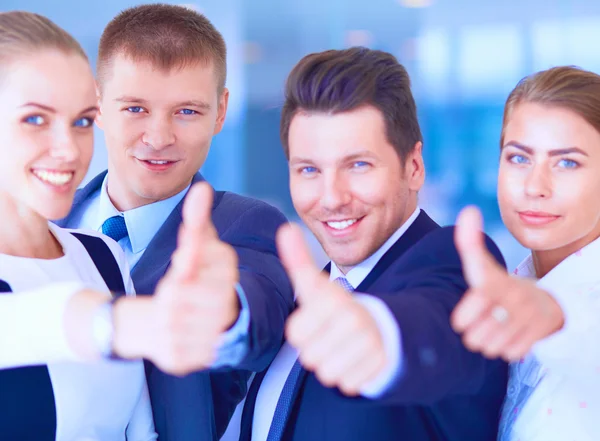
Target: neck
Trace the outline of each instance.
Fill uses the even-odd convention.
[[[600,232],[587,236],[560,248],[538,251],[532,250],[532,257],[537,278],[541,278],[545,276],[564,260],[572,254],[576,252],[595,240],[600,236]]]
[[[132,196],[130,192],[127,191],[124,184],[119,179],[116,173],[111,173],[109,166],[107,186],[106,190],[109,198],[114,207],[119,211],[122,212],[128,211],[153,202],[152,200],[142,200],[142,198],[136,195]]]
[[[13,255],[11,256],[45,259],[53,259],[63,256],[62,247],[50,232],[48,221],[27,207],[11,198],[7,194],[0,193],[0,211],[2,215],[2,221],[0,225],[0,254]]]

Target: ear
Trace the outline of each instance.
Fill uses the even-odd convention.
[[[102,99],[99,85],[97,81],[96,82],[96,94],[98,110],[95,120],[97,127],[103,130],[102,106]]]
[[[229,92],[227,88],[224,88],[219,98],[218,109],[217,117],[215,127],[213,134],[214,135],[218,134],[222,129],[224,124],[228,106]]]
[[[405,166],[405,174],[409,185],[409,189],[413,191],[418,192],[424,184],[425,176],[425,169],[422,154],[422,142],[418,141],[411,152],[406,159]]]

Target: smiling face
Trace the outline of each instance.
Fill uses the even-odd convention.
[[[196,64],[166,71],[155,67],[149,62],[137,62],[123,56],[117,56],[112,63],[108,77],[102,86],[100,105],[101,111],[97,123],[104,130],[109,158],[109,173],[108,190],[113,203],[122,211],[168,198],[184,190],[205,161],[213,136],[222,130],[227,108],[228,90],[218,93],[218,79],[212,64]]]
[[[26,56],[18,56],[2,68],[5,72],[0,79],[0,150],[4,159],[0,164],[0,193],[13,201],[20,209],[34,212],[46,219],[52,220],[64,217],[70,211],[75,191],[86,174],[93,151],[93,123],[97,109],[93,75],[87,60],[78,54],[68,54],[55,50],[41,50]]]
[[[380,111],[371,106],[364,106],[351,111],[334,114],[298,112],[292,119],[289,132],[289,149],[290,187],[293,203],[300,217],[317,238],[329,257],[344,272],[368,258],[407,220],[416,208],[417,192],[423,184],[424,174],[420,142],[403,164],[394,148],[386,138],[384,120]]]
[[[554,260],[560,261],[600,236],[600,134],[584,119],[577,114],[564,108],[543,106],[539,104],[524,102],[516,106],[508,119],[504,133],[498,182],[498,198],[503,221],[515,238],[524,246],[536,252],[549,252],[559,253]]]

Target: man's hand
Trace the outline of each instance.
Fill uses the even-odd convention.
[[[211,220],[213,190],[207,183],[199,183],[191,188],[184,203],[183,220],[178,237],[178,247],[172,257],[171,265],[166,275],[159,283],[155,295],[144,305],[139,302],[140,310],[145,310],[144,316],[153,321],[144,325],[145,329],[151,328],[151,339],[140,355],[153,361],[158,367],[167,372],[181,375],[208,367],[214,362],[222,334],[230,328],[238,318],[240,306],[235,287],[239,277],[236,252],[231,246],[221,241]],[[131,304],[129,316],[136,316],[135,304]],[[138,334],[138,338],[148,338]],[[135,301],[144,300],[138,297]]]
[[[387,360],[382,337],[377,324],[367,309],[340,286],[331,282],[315,265],[311,258],[300,228],[291,224],[282,226],[278,232],[277,239],[278,250],[283,264],[287,271],[294,286],[299,306],[286,322],[286,340],[299,351],[299,358],[302,364],[307,370],[314,371],[320,382],[327,387],[337,387],[346,395],[358,395],[362,387],[376,378],[386,368]]]
[[[463,341],[466,347],[489,358],[501,357],[508,361],[515,361],[525,356],[531,349],[533,344],[562,328],[564,321],[563,311],[553,297],[530,281],[509,276],[495,260],[485,247],[481,213],[476,209],[471,207],[463,210],[457,220],[455,232],[455,243],[460,256],[466,281],[470,288],[455,308],[451,317],[451,323],[456,332],[463,333]]]

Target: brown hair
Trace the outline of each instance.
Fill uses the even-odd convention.
[[[22,54],[30,54],[35,51],[50,49],[58,50],[68,54],[77,54],[88,60],[85,52],[76,40],[67,32],[47,18],[34,13],[20,11],[0,12],[0,66],[5,68],[9,62]]]
[[[217,76],[219,95],[225,87],[226,75],[226,45],[222,36],[206,17],[186,7],[162,4],[149,4],[126,9],[114,18],[106,27],[100,39],[97,69],[98,80],[101,85],[106,80],[110,65],[116,55],[124,55],[136,61],[148,61],[158,68],[166,70],[198,63],[208,64],[212,62]]]
[[[501,138],[501,147],[504,143],[505,129],[513,111],[518,105],[525,102],[534,103],[564,108],[574,112],[584,119],[600,133],[600,75],[572,66],[560,66],[535,73],[522,79],[509,95],[505,104]]]
[[[288,140],[291,121],[298,111],[336,113],[349,111],[365,105],[375,106],[384,116],[387,140],[393,145],[403,162],[418,142],[423,140],[417,117],[416,105],[410,87],[410,79],[406,70],[392,54],[359,46],[344,50],[333,50],[307,55],[294,67],[288,77],[285,88],[285,97],[280,126],[280,135],[285,154],[289,159],[289,147]]]

